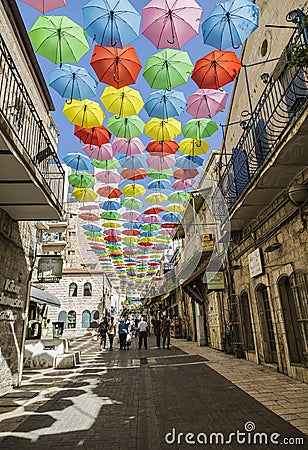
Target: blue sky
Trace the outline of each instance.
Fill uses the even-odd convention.
[[[81,151],[82,145],[73,133],[74,127],[65,117],[62,113],[62,110],[65,100],[61,97],[50,87],[50,91],[55,105],[56,111],[52,113],[56,124],[60,132],[59,145],[58,153],[61,160],[69,152]],[[50,12],[45,15],[66,15],[83,27],[82,8],[89,0],[67,0],[67,6]],[[193,63],[210,52],[214,50],[214,48],[203,43],[202,35],[200,26],[199,34],[183,46],[181,50],[187,51]],[[137,39],[130,43],[135,49],[143,67],[148,57],[159,51],[148,39],[142,35]],[[17,0],[24,20],[27,28],[29,30],[41,13],[19,0]],[[142,78],[142,69],[135,85],[131,85],[131,87],[139,90],[145,102],[149,95],[156,89],[151,89],[143,77]],[[90,51],[78,62],[73,64],[86,68],[96,78],[95,73],[89,64],[95,44],[89,36]],[[202,7],[203,11],[201,19],[201,24],[213,8],[219,2],[212,0],[199,0],[198,3]],[[48,72],[57,66],[44,57],[37,55],[38,59],[48,84]],[[190,78],[187,83],[175,89],[184,92],[186,99],[199,88]],[[207,139],[211,149],[219,149],[222,137],[221,129],[219,126],[219,131]],[[231,94],[229,97],[225,111],[216,115],[213,120],[218,123],[225,123],[228,107]],[[150,2],[147,0],[131,0],[131,2],[137,10],[141,13],[142,7]],[[100,103],[99,98],[103,90],[106,85],[99,83],[97,91],[97,96],[90,99]],[[193,117],[186,113],[180,116],[175,118],[184,124]],[[139,115],[145,123],[150,119],[143,108]],[[232,93],[233,82],[223,87],[230,94]],[[141,137],[146,144],[150,139]],[[179,141],[184,136],[180,135],[176,140]],[[104,124],[106,127],[107,121],[105,118]]]

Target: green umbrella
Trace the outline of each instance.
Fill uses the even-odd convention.
[[[190,194],[184,191],[177,191],[179,192],[174,192],[168,196],[168,200],[173,203],[181,203],[186,201],[190,198]]]
[[[101,213],[100,216],[102,219],[111,220],[117,220],[121,218],[121,214],[114,211],[105,211]]]
[[[100,232],[97,232],[85,231],[85,235],[89,237],[100,237],[104,235]]]
[[[168,48],[148,58],[144,69],[143,76],[152,88],[170,90],[177,86],[186,83],[193,69],[193,65],[187,52]]]
[[[160,229],[160,225],[152,223],[150,223],[142,225],[142,230],[147,231],[156,231]]]
[[[134,210],[138,210],[142,209],[143,205],[141,201],[139,199],[131,197],[126,197],[121,200],[121,204],[129,209]]]
[[[168,179],[173,176],[173,173],[171,169],[158,170],[154,169],[148,169],[148,176],[152,178],[161,180],[164,179]]]
[[[85,172],[75,172],[68,176],[68,178],[69,184],[75,187],[80,188],[87,188],[91,187],[95,184],[95,180],[94,176]]]
[[[94,159],[91,162],[94,167],[106,170],[110,170],[119,168],[120,166],[120,162],[119,164],[118,160],[114,159],[109,160],[101,161]]]
[[[195,119],[189,120],[186,124],[182,129],[182,133],[185,137],[199,140],[206,137],[209,137],[218,130],[217,123],[209,119],[201,118],[203,119]]]
[[[47,58],[56,64],[60,64],[63,62],[78,62],[85,53],[89,51],[89,45],[87,39],[85,30],[66,16],[40,16],[29,31],[29,35],[36,53],[37,53]]]
[[[134,115],[135,116],[121,117],[117,116],[113,116],[109,117],[107,127],[109,131],[117,137],[119,137],[127,139],[131,139],[140,135],[143,133],[144,123],[138,116]]]

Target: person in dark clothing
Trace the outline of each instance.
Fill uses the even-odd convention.
[[[164,350],[167,342],[167,350],[170,350],[170,337],[171,327],[171,323],[168,317],[166,316],[164,316],[161,326],[162,326],[162,330],[163,346]]]
[[[102,321],[99,326],[100,345],[100,349],[104,348],[104,349],[106,348],[107,330],[108,324],[107,319],[105,316],[102,320]]]
[[[118,329],[120,345],[120,350],[125,349],[126,347],[126,340],[128,331],[128,327],[126,323],[124,318],[122,318],[119,324]]]
[[[110,321],[108,324],[107,332],[108,334],[110,345],[109,351],[113,351],[113,343],[114,337],[116,333],[116,325],[114,321],[114,317],[111,317]]]
[[[156,318],[152,320],[153,330],[154,328],[154,333],[156,337],[156,342],[157,348],[160,348],[161,332],[161,321],[157,316]]]

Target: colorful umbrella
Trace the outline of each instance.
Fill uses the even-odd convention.
[[[50,11],[55,9],[60,8],[66,5],[66,0],[20,0],[23,2],[36,9],[42,13],[44,14]]]
[[[146,193],[146,189],[144,186],[134,183],[127,185],[122,189],[123,194],[128,197],[135,197],[142,196]],[[135,208],[130,208],[133,209]]]
[[[94,176],[84,172],[74,172],[68,176],[68,180],[70,185],[80,188],[88,188],[94,185],[95,184],[95,180]]]
[[[119,242],[123,239],[119,236],[107,236],[103,239],[107,242]]]
[[[228,94],[222,89],[199,89],[191,95],[188,100],[186,111],[190,114],[196,119],[201,118],[212,118],[218,113],[224,110],[228,96]]]
[[[173,175],[175,179],[179,179],[183,180],[196,177],[199,173],[197,169],[185,170],[181,169],[177,169],[174,173]]]
[[[81,201],[84,202],[91,202],[95,200],[97,196],[97,195],[92,189],[86,188],[75,188],[72,192],[72,194],[76,199]]]
[[[173,173],[171,169],[165,169],[160,171],[155,169],[149,169],[148,172],[148,176],[155,179],[159,180],[168,179],[173,176]]]
[[[163,157],[159,156],[150,156],[146,158],[147,163],[149,168],[160,170],[169,169],[175,165],[176,160],[175,155],[167,155]]]
[[[81,170],[90,170],[92,169],[91,160],[86,156],[80,153],[76,152],[77,153],[68,153],[63,159],[64,162],[70,167],[76,170],[76,171]]]
[[[120,219],[121,218],[121,214],[116,212],[117,211],[105,211],[100,214],[100,218],[111,221]],[[105,233],[109,230],[105,230],[104,233]]]
[[[130,46],[126,46],[123,48],[103,47],[96,45],[90,62],[99,80],[118,89],[125,86],[135,83],[139,73],[142,67],[136,53],[134,48]]]
[[[115,137],[112,144],[115,149],[120,153],[125,155],[126,156],[134,156],[138,154],[141,154],[145,148],[144,144],[142,142],[139,138],[136,137],[131,139],[119,138]]]
[[[138,236],[140,233],[140,231],[135,229],[130,229],[132,230],[127,229],[122,231],[122,234],[126,236]]]
[[[142,217],[141,213],[137,212],[133,210],[131,211],[127,211],[123,213],[122,214],[122,218],[129,221],[140,221]]]
[[[211,120],[203,118],[204,119],[193,119],[188,121],[182,129],[182,133],[185,137],[199,140],[203,138],[209,137],[217,131],[218,129],[217,123]]]
[[[95,96],[96,94],[97,81],[91,76],[85,68],[75,66],[67,64],[63,64],[62,66],[49,72],[49,85],[63,97],[65,98],[81,100]]]
[[[85,214],[80,214],[78,217],[83,220],[88,221],[96,221],[100,220],[100,217],[95,214],[91,213],[83,213]]]
[[[106,236],[117,236],[121,235],[121,231],[117,229],[113,228],[109,228],[111,229],[107,229],[103,231],[103,234]],[[117,213],[111,213],[114,214],[119,214]]]
[[[167,195],[166,195],[162,193],[156,193],[148,195],[145,199],[148,203],[162,203],[167,200]]]
[[[171,181],[163,179],[161,180],[154,180],[149,183],[147,187],[149,191],[150,190],[159,191],[167,189],[170,187]]]
[[[154,205],[144,210],[144,214],[148,215],[157,214],[158,214],[164,211],[165,209],[165,208],[159,205]]]
[[[88,144],[98,146],[110,142],[111,133],[103,126],[102,125],[97,127],[89,128],[85,128],[75,125],[74,133],[84,144]]]
[[[139,36],[141,19],[140,15],[130,3],[128,0],[92,0],[82,7],[84,22],[84,27],[89,35],[101,46],[122,47],[134,40]]]
[[[165,120],[157,118],[153,118],[148,122],[146,123],[144,128],[146,135],[153,139],[157,141],[171,140],[172,139],[181,133],[181,123],[174,118],[170,118]]]
[[[97,191],[97,192],[101,197],[112,198],[119,198],[122,194],[122,193],[119,189],[112,186],[103,186],[105,187],[100,187]]]
[[[178,227],[178,223],[176,223],[180,220],[177,220],[177,221],[173,223],[171,222],[166,222],[162,224],[161,223],[161,228],[165,229],[169,229],[176,228]]]
[[[193,66],[187,52],[171,49],[166,49],[148,58],[143,72],[143,76],[151,87],[159,89],[170,90],[177,86],[186,83],[193,68]]]
[[[134,170],[139,168],[143,168],[147,167],[146,161],[147,159],[145,155],[143,154],[138,154],[134,156],[126,156],[122,155],[118,160],[121,166],[128,169]]]
[[[176,159],[176,166],[182,169],[187,170],[191,170],[203,165],[203,159],[198,156],[182,156]]]
[[[92,161],[92,165],[97,168],[105,170],[111,170],[116,169],[120,167],[118,160],[114,159],[102,161],[99,161],[95,159]]]
[[[186,104],[186,100],[184,94],[180,92],[172,90],[170,91],[161,90],[151,93],[148,99],[144,105],[144,108],[150,117],[155,117],[163,119],[180,115],[185,109]]]
[[[85,30],[66,16],[40,16],[29,31],[29,35],[34,48],[35,52],[47,58],[56,64],[60,64],[64,62],[78,62],[81,58],[89,49],[89,45],[86,36]]]
[[[215,50],[197,61],[191,76],[198,86],[199,88],[218,89],[223,86],[234,80],[238,73],[241,67],[241,63],[234,52],[228,51],[223,51]]]
[[[97,102],[95,102],[88,100],[74,100],[66,102],[62,111],[69,121],[74,124],[82,127],[89,128],[99,126],[101,125],[105,118],[105,114]]]
[[[231,0],[226,2],[217,4],[203,23],[202,25],[203,37],[204,43],[219,49],[225,49],[231,47],[237,49],[243,44],[245,40],[258,26],[258,22],[259,6],[258,6],[247,0]]]
[[[105,222],[101,225],[105,228],[120,228],[121,226],[121,224],[115,221],[109,221]]]
[[[168,201],[172,202],[173,203],[180,203],[189,200],[190,196],[190,194],[186,192],[182,191],[178,191],[173,193],[168,196]]]
[[[160,156],[165,156],[167,155],[176,153],[177,149],[178,149],[178,145],[175,141],[171,140],[166,140],[162,141],[150,141],[146,147],[146,151],[153,155]]]
[[[160,229],[160,225],[153,223],[145,223],[142,227],[141,226],[142,230],[147,231],[156,231]]]
[[[118,89],[112,86],[109,86],[104,89],[103,93],[100,98],[101,101],[107,110],[108,111],[118,116],[123,117],[137,115],[143,107],[144,103],[139,91],[138,91],[127,86]]]
[[[112,160],[115,154],[115,151],[110,143],[106,143],[98,147],[98,146],[91,145],[89,144],[85,144],[82,148],[89,157],[101,161]]]
[[[181,204],[173,203],[172,204],[168,204],[165,209],[169,212],[174,212],[174,213],[178,212],[182,212],[185,211],[185,207]]]
[[[198,34],[199,25],[202,11],[201,7],[193,0],[188,1],[186,0],[152,0],[142,9],[142,34],[146,37],[158,48],[180,48],[193,37]]]
[[[187,139],[183,139],[179,144],[179,150],[182,154],[187,155],[192,155],[192,156],[205,154],[209,149],[210,147],[207,143],[207,142],[203,140],[198,140],[189,138]]]
[[[153,215],[149,215],[145,217],[143,217],[143,220],[144,222],[149,224],[153,224],[161,222],[161,217],[155,214],[151,214]]]
[[[145,169],[139,168],[133,170],[129,169],[124,169],[121,173],[121,177],[128,180],[134,180],[134,181],[143,179],[147,177],[147,173]]]
[[[142,209],[142,203],[139,199],[133,198],[124,198],[120,201],[123,206],[128,208],[132,210],[138,210]],[[125,224],[124,225],[125,227]]]
[[[100,207],[102,210],[109,211],[117,210],[122,208],[122,204],[117,201],[113,200],[107,200],[101,203],[100,202]]]
[[[196,182],[196,180],[192,179],[188,179],[186,180],[179,180],[175,181],[172,185],[172,188],[175,190],[184,190],[192,187]]]
[[[79,210],[82,211],[94,211],[99,209],[99,206],[97,204],[93,204],[91,205],[85,205],[80,207]]]
[[[94,233],[95,232],[101,232],[102,230],[102,228],[98,226],[91,224],[85,224],[87,225],[83,225],[82,228],[87,231]]]
[[[144,126],[144,122],[137,116],[133,115],[133,116],[122,118],[117,116],[113,116],[109,117],[108,122],[108,128],[111,133],[118,137],[126,138],[127,139],[131,139],[140,135],[143,133]]]
[[[96,177],[97,181],[107,184],[119,183],[117,182],[121,181],[121,175],[117,172],[110,170],[104,170],[106,171],[101,171],[95,174],[95,179]]]

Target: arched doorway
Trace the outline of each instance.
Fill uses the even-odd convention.
[[[67,327],[67,312],[65,311],[61,311],[58,315],[58,320],[59,322],[63,322],[64,324],[64,329],[68,328]]]
[[[244,337],[245,347],[246,351],[254,351],[255,349],[254,341],[253,336],[253,332],[251,318],[249,301],[248,294],[247,292],[243,291],[241,294],[240,299],[242,315],[243,325]]]
[[[277,363],[277,352],[276,345],[274,328],[267,287],[263,283],[257,286],[255,291],[257,303],[259,308],[263,336],[264,350],[264,356],[265,362],[270,363],[270,362]]]

